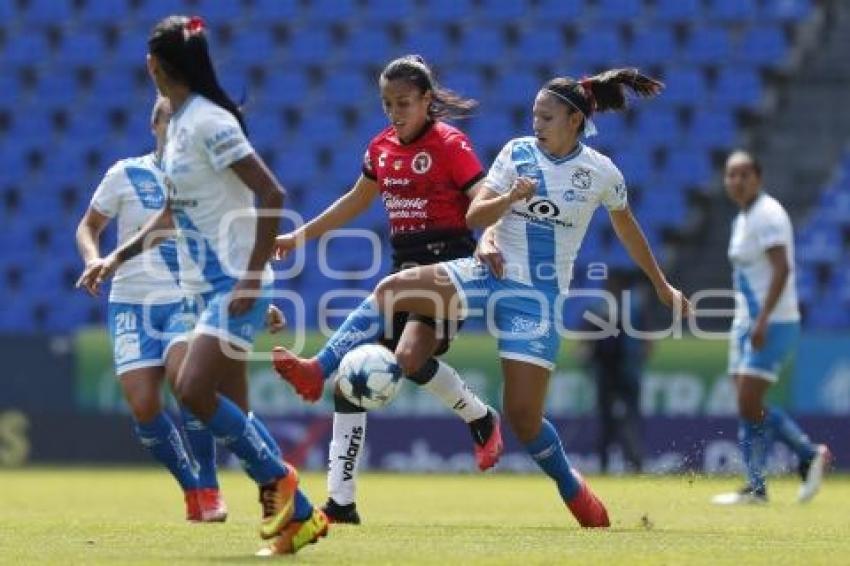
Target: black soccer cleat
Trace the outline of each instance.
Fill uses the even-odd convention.
[[[359,525],[361,520],[356,508],[356,503],[341,505],[337,504],[331,497],[326,502],[321,508],[330,522],[337,524],[344,524]]]

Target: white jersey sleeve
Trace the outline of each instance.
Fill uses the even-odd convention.
[[[768,214],[764,209],[756,211],[757,217],[753,223],[753,232],[758,244],[761,249],[766,250],[778,246],[789,246],[793,237],[793,230],[788,216],[784,209],[780,207],[772,207]]]
[[[216,110],[204,114],[202,119],[197,122],[197,142],[201,144],[202,150],[207,156],[212,167],[216,171],[221,171],[237,161],[254,152],[253,148],[243,132],[237,120],[230,112],[216,107]]]
[[[628,205],[627,190],[624,178],[621,172],[607,157],[606,160],[610,166],[603,180],[604,185],[601,194],[601,203],[608,211],[617,211],[625,209]]]
[[[506,144],[500,152],[490,168],[486,177],[485,186],[496,193],[504,194],[510,191],[512,186],[518,175],[515,165],[512,158],[512,151],[513,141]]]
[[[125,176],[123,162],[119,161],[112,165],[103,178],[96,189],[92,197],[90,205],[95,210],[101,214],[109,218],[115,218],[118,214],[120,210],[121,200],[121,190],[125,183],[124,178]]]

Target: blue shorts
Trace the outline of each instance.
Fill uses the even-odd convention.
[[[729,359],[729,375],[744,374],[757,376],[771,382],[776,382],[780,371],[783,365],[791,356],[796,348],[800,333],[800,322],[775,322],[768,324],[764,347],[760,350],[754,350],[750,341],[750,326],[746,324],[736,324],[731,328]]]
[[[447,272],[458,293],[463,318],[478,316],[484,316],[489,331],[496,336],[500,357],[534,364],[550,370],[554,369],[560,343],[560,336],[556,324],[560,324],[560,319],[554,315],[558,296],[557,290],[545,291],[508,279],[499,279],[492,274],[487,266],[471,258],[462,258],[440,264]]]
[[[117,376],[139,368],[164,366],[166,357],[170,347],[176,343],[185,341],[196,320],[196,314],[191,303],[183,302],[155,305],[109,302],[108,307],[108,326],[113,347],[113,353]]]
[[[241,315],[234,317],[227,312],[230,299],[230,292],[222,292],[205,295],[205,305],[194,330],[200,334],[215,336],[232,344],[245,351],[251,351],[257,331],[264,328],[266,314],[271,301],[273,287],[269,285],[262,288],[249,311]]]

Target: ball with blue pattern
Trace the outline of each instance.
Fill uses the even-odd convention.
[[[403,382],[403,375],[393,353],[383,346],[376,344],[368,344],[357,347],[346,354],[341,361],[337,374],[336,383],[343,396],[354,405],[367,410],[377,409],[386,405],[396,397]]]

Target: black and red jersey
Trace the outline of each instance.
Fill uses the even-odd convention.
[[[405,144],[400,142],[393,127],[388,127],[372,139],[364,157],[363,174],[378,183],[389,220],[393,244],[420,238],[407,236],[421,235],[426,242],[429,234],[470,234],[464,219],[471,200],[465,192],[484,176],[483,169],[467,136],[457,128],[436,120],[412,142]]]

